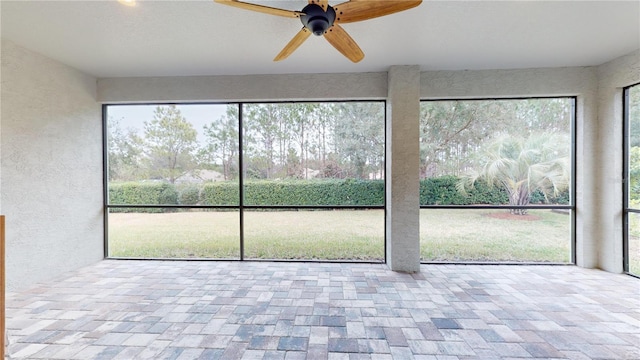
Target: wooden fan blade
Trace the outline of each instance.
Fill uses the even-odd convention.
[[[417,6],[421,4],[422,0],[385,0],[387,1],[377,0],[368,1],[360,0],[353,0],[335,6],[333,7],[336,13],[336,18],[335,23],[350,23],[370,19],[387,15],[406,10]]]
[[[335,24],[325,32],[324,36],[330,44],[345,56],[355,63],[359,62],[364,58],[364,54],[357,44],[345,30],[340,25],[333,23]]]
[[[270,7],[256,4],[248,3],[236,0],[214,0],[215,2],[226,5],[248,10],[279,16],[295,18],[299,18],[303,13],[300,12]]]
[[[304,26],[294,37],[283,49],[274,59],[274,61],[278,61],[286,59],[289,56],[311,35],[311,31],[310,31]]]
[[[326,11],[328,6],[328,0],[309,0],[308,3],[310,4],[314,4],[318,5],[322,7],[322,9]]]

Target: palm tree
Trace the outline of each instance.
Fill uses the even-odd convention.
[[[490,142],[484,150],[479,153],[479,170],[473,170],[461,178],[457,185],[458,190],[465,193],[467,189],[473,188],[475,182],[481,179],[491,186],[497,186],[503,188],[508,192],[509,200],[509,205],[520,206],[529,205],[531,193],[539,191],[547,198],[552,195],[556,196],[569,187],[571,167],[570,162],[568,137],[563,135],[546,133],[533,134],[526,138],[517,136],[501,135]],[[527,213],[526,209],[512,209],[510,213],[522,215]]]

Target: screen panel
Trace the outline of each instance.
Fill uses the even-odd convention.
[[[240,236],[239,215],[237,210],[221,209],[178,210],[174,208],[110,208],[107,220],[108,232],[108,256],[116,258],[166,258],[189,259],[240,259]]]
[[[341,209],[335,210],[283,210],[246,211],[244,217],[244,239],[245,259],[312,260],[363,261],[384,262],[384,210]]]
[[[572,262],[573,197],[575,98],[532,98],[531,99],[443,100],[421,102],[420,123],[420,202],[422,210],[421,221],[421,257],[423,261]],[[535,238],[536,228],[542,233],[549,231],[549,226],[563,233],[548,236],[559,244],[550,247]],[[509,250],[505,252],[492,251],[491,248]]]

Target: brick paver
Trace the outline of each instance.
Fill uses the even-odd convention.
[[[382,264],[147,261],[123,261],[107,260],[21,292],[8,294],[7,324],[10,340],[9,356],[16,359],[506,359],[514,358],[563,359],[640,359],[640,280],[628,276],[569,266],[425,265],[418,274],[394,273]]]

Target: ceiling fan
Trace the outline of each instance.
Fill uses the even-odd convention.
[[[312,33],[317,36],[324,36],[331,45],[353,62],[357,63],[364,58],[364,54],[358,45],[339,24],[361,21],[383,16],[406,10],[420,5],[423,0],[350,0],[335,6],[330,6],[327,0],[309,0],[309,4],[300,11],[294,11],[234,0],[214,0],[218,3],[273,15],[294,18],[299,18],[304,26],[274,59],[274,61],[284,60],[294,52]]]

